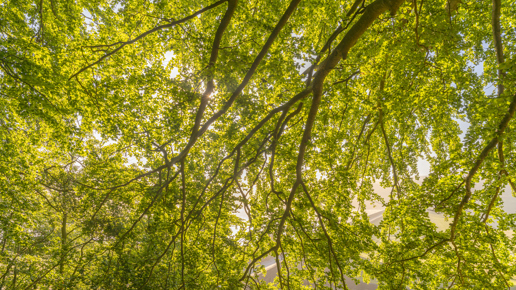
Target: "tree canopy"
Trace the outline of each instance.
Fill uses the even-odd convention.
[[[5,0],[0,3],[0,289],[323,289],[348,289],[346,278],[376,281],[381,289],[508,289],[515,277],[516,215],[504,211],[500,195],[506,186],[516,192],[516,123],[512,119],[516,109],[516,2],[463,0],[194,0],[167,1],[115,0]],[[276,283],[268,284],[258,278],[264,269],[259,260],[269,256],[276,257],[278,272]],[[379,225],[372,224],[365,209],[369,202],[382,203],[386,210]],[[429,216],[429,208],[446,219],[449,226],[440,230]],[[392,189],[388,199],[383,199],[372,189],[375,182]],[[419,181],[418,161],[429,161],[429,176]],[[482,190],[473,186],[482,180]]]

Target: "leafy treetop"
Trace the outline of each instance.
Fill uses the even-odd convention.
[[[516,125],[512,120],[516,107],[516,1],[432,0],[277,0],[195,0],[167,1],[115,0],[7,0],[0,3],[0,289],[301,289],[309,287],[347,289],[351,283],[375,278],[381,289],[507,289],[516,273],[514,253],[516,216],[503,211],[500,196],[507,185],[516,191]],[[266,284],[256,275],[264,270],[259,261],[267,256],[276,257],[278,272],[275,284]],[[370,223],[366,209],[369,202],[381,202],[387,209],[379,225]],[[417,182],[419,158],[428,160],[431,174],[421,183]],[[372,190],[375,182],[392,189],[389,199],[383,199]],[[428,209],[449,221],[445,228],[438,228]],[[470,124],[461,140],[460,120]],[[473,70],[482,64],[483,74]],[[482,190],[473,188],[481,180]],[[493,93],[483,90],[492,85]]]

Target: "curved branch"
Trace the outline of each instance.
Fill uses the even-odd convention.
[[[243,80],[223,106],[223,108],[218,111],[202,126],[198,132],[193,132],[187,145],[178,155],[171,160],[171,163],[175,163],[180,160],[185,156],[186,156],[197,140],[211,125],[214,122],[221,116],[227,112],[227,111],[233,104],[236,99],[247,85],[262,60],[265,56],[282,29],[283,28],[301,0],[293,0],[274,29],[251,66],[251,67],[247,72]]]
[[[515,94],[512,101],[509,106],[508,111],[500,123],[495,135],[485,147],[477,159],[474,165],[466,178],[466,194],[459,205],[452,224],[451,225],[451,232],[450,239],[453,240],[455,236],[457,224],[464,207],[469,200],[472,194],[471,189],[471,181],[473,177],[478,170],[489,153],[497,144],[502,138],[502,136],[509,122],[513,117],[516,110],[516,94]],[[504,62],[500,32],[501,28],[500,23],[500,12],[501,0],[493,0],[493,4],[492,21],[494,41],[497,52],[497,60],[499,65]],[[503,86],[499,86],[499,95],[503,90]],[[499,70],[499,74],[503,74],[503,72]]]
[[[333,243],[332,240],[328,234],[320,213],[312,199],[303,181],[301,184],[304,191],[306,195],[309,200],[312,207],[316,213],[320,224],[326,238],[327,239],[329,248],[335,260],[340,273],[342,282],[344,287],[344,289],[349,289],[348,288],[345,282],[343,271],[333,247]]]
[[[306,149],[311,138],[311,133],[322,97],[323,88],[324,82],[326,77],[331,71],[342,59],[346,59],[348,53],[358,40],[379,16],[389,9],[393,15],[404,0],[377,0],[365,8],[364,13],[346,34],[342,40],[332,53],[324,60],[316,74],[313,83],[313,95],[312,104],[305,125],[305,129],[300,143],[296,169],[296,179],[292,187],[289,197],[287,201],[285,210],[279,225],[276,237],[276,246],[278,245],[285,226],[285,222],[288,216],[294,196],[297,190],[298,186],[302,184],[302,171]]]
[[[228,8],[216,32],[212,48],[208,69],[214,66],[217,60],[221,41],[223,34],[229,23],[233,15],[237,5],[238,0],[228,0]],[[213,92],[214,88],[213,75],[212,70],[208,77],[207,86],[205,91],[202,96],[200,105],[195,118],[194,126],[192,129],[192,137],[196,134],[200,126],[204,112],[208,103],[210,97]]]
[[[127,45],[132,44],[145,37],[148,35],[160,30],[167,28],[169,28],[187,21],[201,14],[206,11],[210,10],[229,0],[221,0],[217,2],[199,10],[193,14],[179,20],[166,24],[158,26],[143,33],[131,40],[124,42],[118,42],[113,44],[107,45],[101,45],[104,46],[111,46],[119,44],[121,45],[110,52],[105,54],[96,61],[82,68],[77,72],[67,79],[70,80],[86,70],[96,65],[102,61],[106,58],[114,54],[120,50]]]

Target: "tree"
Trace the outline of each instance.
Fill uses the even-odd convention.
[[[274,288],[301,289],[305,280],[313,287],[347,289],[346,278],[376,279],[382,289],[506,289],[516,275],[514,252],[516,216],[503,211],[499,195],[508,183],[516,192],[516,125],[512,119],[516,110],[515,79],[516,2],[491,1],[313,0],[268,1],[256,0],[109,1],[13,0],[0,4],[0,149],[1,239],[0,288],[13,289],[265,289]],[[392,190],[381,224],[370,224],[364,204],[380,200],[371,187],[376,180]],[[261,282],[256,273],[264,270],[258,261],[269,255],[277,258],[278,276],[274,285]],[[449,220],[449,228],[440,231],[429,218],[427,209],[432,209]],[[430,162],[430,175],[418,184],[418,159]],[[470,124],[462,140],[459,122]],[[471,189],[479,181],[485,182],[482,190]],[[497,86],[492,94],[483,89],[491,84]],[[246,220],[236,216],[238,210],[245,210]],[[473,67],[483,65],[483,73],[477,74]]]

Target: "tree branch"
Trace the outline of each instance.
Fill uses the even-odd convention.
[[[67,79],[70,80],[86,70],[96,65],[102,61],[106,58],[114,54],[120,50],[127,45],[133,44],[134,43],[150,34],[163,29],[172,27],[187,21],[201,14],[206,11],[210,10],[229,0],[221,0],[217,2],[199,10],[193,14],[179,20],[166,24],[158,26],[143,33],[138,36],[134,39],[123,42],[118,42],[113,44],[107,45],[101,45],[104,46],[113,46],[119,44],[121,45],[110,52],[105,54],[96,61],[82,68],[77,72]]]

